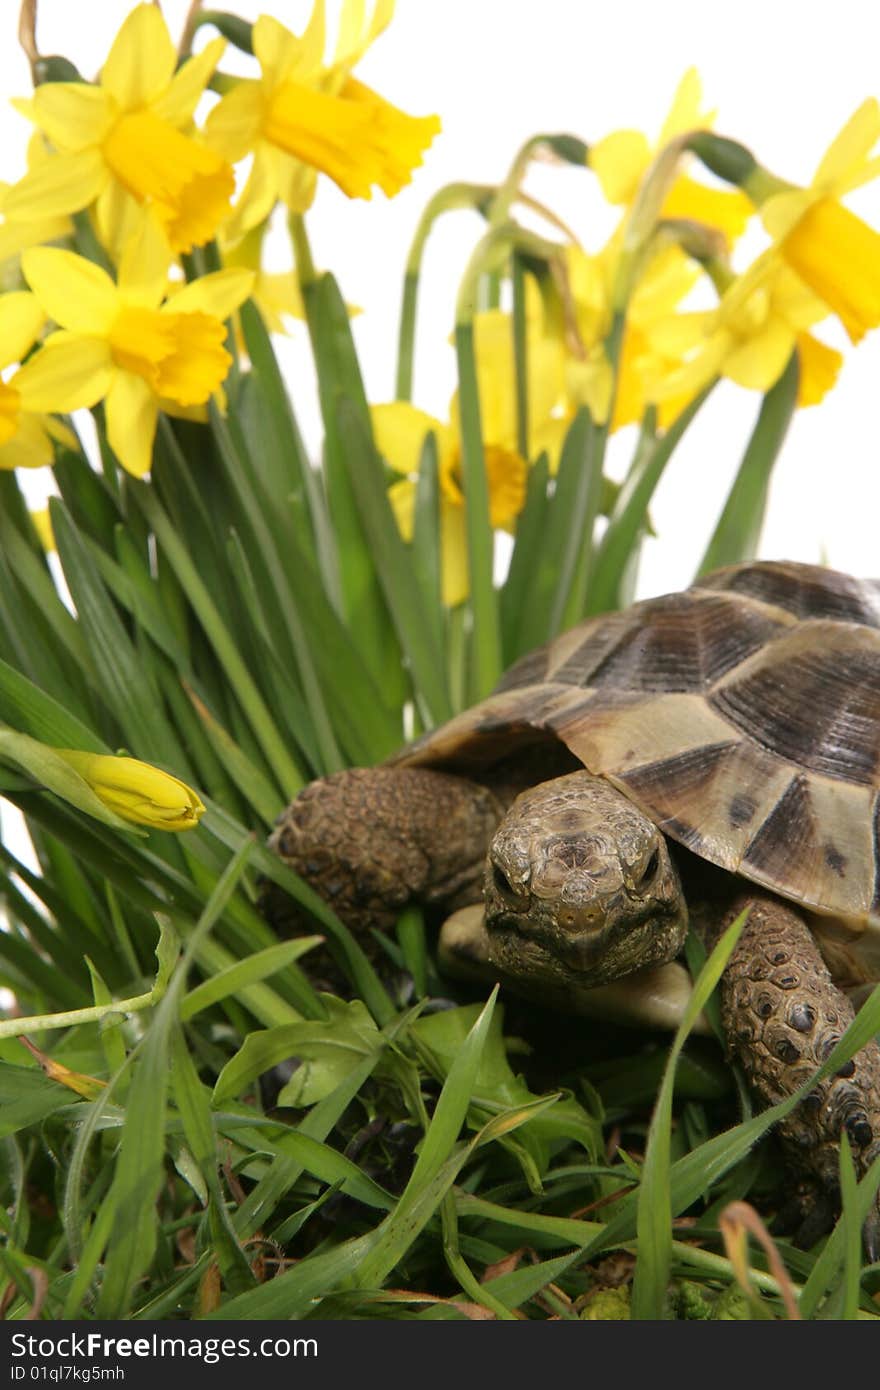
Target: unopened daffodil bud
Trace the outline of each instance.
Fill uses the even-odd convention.
[[[130,757],[100,755],[76,750],[56,749],[57,753],[85,780],[104,805],[124,820],[169,831],[179,831],[194,828],[205,809],[197,793],[180,780],[151,765]]]

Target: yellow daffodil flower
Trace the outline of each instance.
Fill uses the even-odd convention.
[[[168,265],[167,243],[150,219],[143,218],[139,235],[129,243],[120,263],[117,284],[97,265],[63,249],[35,248],[23,253],[23,271],[43,309],[60,327],[20,371],[16,381],[31,408],[64,412],[105,401],[107,437],[123,468],[137,477],[149,471],[158,411],[204,405],[225,379],[232,360],[225,348],[225,320],[251,292],[253,273],[231,268],[201,278],[179,290],[164,304]]]
[[[172,250],[178,254],[209,241],[228,212],[235,182],[231,167],[216,152],[183,131],[189,127],[198,102],[224,50],[226,41],[218,38],[176,70],[176,51],[159,8],[142,3],[127,16],[116,37],[97,83],[44,83],[29,100],[16,105],[44,134],[57,152],[29,173],[5,195],[4,210],[8,220],[29,221],[60,217],[93,206],[101,240],[118,255],[130,222],[132,202],[147,206],[163,227]]]
[[[852,342],[858,342],[867,330],[880,324],[880,235],[839,201],[845,194],[880,175],[880,157],[871,154],[880,138],[880,104],[873,98],[863,102],[832,142],[819,164],[809,188],[778,191],[760,204],[760,217],[773,238],[776,251],[840,319]]]
[[[763,259],[733,282],[714,311],[680,314],[652,327],[652,341],[658,349],[687,359],[681,366],[653,383],[657,398],[691,398],[718,375],[724,376],[745,388],[767,392],[781,376],[795,348],[799,349],[801,369],[798,402],[801,406],[818,403],[835,382],[842,356],[806,331],[828,316],[828,308],[782,261]]]
[[[51,419],[29,401],[19,370],[5,379],[0,376],[0,469],[11,470],[19,467],[34,468],[52,464],[54,460],[53,438],[76,448],[76,440],[69,430],[59,422]],[[45,322],[46,316],[34,295],[26,292],[13,292],[0,297],[0,371],[18,362],[29,352]]]
[[[652,338],[652,327],[670,316],[698,279],[700,270],[674,246],[667,246],[651,257],[644,268],[628,305],[610,430],[641,421],[647,406],[657,400],[649,391],[649,384],[679,365],[681,356],[670,357]],[[598,254],[589,255],[577,246],[566,249],[567,274],[579,333],[586,355],[569,357],[566,370],[568,395],[574,405],[586,404],[597,423],[608,421],[614,376],[603,345],[612,327],[612,297],[621,240],[615,235]],[[662,424],[674,409],[661,411]]]
[[[378,0],[366,24],[362,0],[346,0],[342,7],[336,51],[329,65],[324,63],[325,31],[324,0],[315,0],[309,23],[300,38],[275,19],[263,14],[253,26],[253,48],[261,68],[261,79],[242,81],[211,111],[204,133],[215,149],[234,164],[252,151],[253,165],[228,235],[234,240],[265,219],[279,198],[294,212],[303,212],[313,200],[317,170],[326,173],[350,197],[370,198],[374,184],[390,197],[408,182],[440,127],[437,117],[414,118],[397,109],[351,76],[352,68],[391,20],[395,0]]]
[[[390,467],[403,476],[388,491],[403,539],[412,540],[416,485],[421,450],[428,432],[435,432],[438,453],[442,602],[453,607],[465,599],[469,590],[465,510],[457,396],[452,399],[448,424],[405,402],[398,401],[371,408],[376,445]],[[528,463],[518,450],[511,315],[494,310],[475,316],[474,333],[484,453],[489,497],[489,517],[491,528],[512,531],[525,500]],[[546,449],[555,468],[567,421],[553,414],[562,396],[564,383],[562,352],[557,342],[534,332],[528,341],[529,455],[533,458]]]
[[[305,320],[305,310],[295,269],[281,272],[267,272],[262,265],[263,241],[269,225],[265,222],[253,228],[236,244],[229,244],[224,240],[221,245],[224,266],[246,269],[253,272],[254,278],[251,297],[260,311],[268,331],[281,334],[287,334],[286,318]]]
[[[73,223],[68,216],[44,217],[32,221],[10,220],[5,216],[4,202],[11,185],[0,181],[0,288],[17,289],[19,282],[19,259],[22,251],[30,247],[64,240],[73,235]],[[36,132],[28,143],[27,162],[28,169],[35,169],[49,157],[44,138]]]
[[[151,765],[133,758],[89,753],[76,750],[54,749],[83,779],[105,806],[126,821],[169,831],[180,831],[195,828],[205,808],[197,793],[180,780]]]
[[[702,111],[702,83],[694,68],[683,74],[657,141],[653,146],[647,136],[636,130],[619,130],[591,145],[588,160],[589,167],[595,172],[607,200],[615,205],[632,206],[643,179],[657,153],[674,138],[694,129],[704,129],[712,125],[715,113]],[[684,218],[705,223],[722,230],[732,242],[741,234],[752,212],[750,200],[738,190],[717,189],[698,182],[683,174],[676,179],[663,204],[660,214],[663,218]]]

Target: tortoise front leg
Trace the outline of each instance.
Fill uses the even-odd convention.
[[[488,845],[504,809],[489,790],[464,778],[429,769],[378,767],[342,771],[308,784],[280,815],[268,845],[316,890],[352,929],[389,928],[409,901],[440,902],[452,908],[479,901]],[[267,915],[279,929],[303,929],[303,914],[295,902],[272,885],[266,885],[262,904]]]
[[[855,1016],[849,998],[834,984],[810,931],[798,914],[774,899],[744,894],[725,917],[724,927],[747,906],[750,914],[721,982],[721,1011],[730,1055],[740,1064],[753,1091],[764,1105],[772,1105],[794,1092],[827,1057]],[[880,1151],[880,1048],[873,1040],[831,1077],[820,1083],[777,1128],[796,1174],[816,1184],[833,1207],[839,1204],[839,1138],[845,1128],[851,1144],[857,1173],[861,1177]],[[865,1244],[871,1260],[880,1253],[880,1207],[876,1204],[865,1226]],[[802,1227],[802,1239],[821,1234],[808,1214]]]

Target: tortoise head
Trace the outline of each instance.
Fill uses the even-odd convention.
[[[645,966],[672,960],[682,947],[687,928],[687,911],[678,876],[663,836],[642,812],[604,780],[580,771],[534,786],[517,798],[493,837],[488,855],[484,892],[491,958],[506,974],[554,985],[576,982],[578,988],[603,984]]]

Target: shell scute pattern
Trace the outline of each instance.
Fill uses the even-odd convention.
[[[640,805],[667,834],[712,862],[845,924],[850,939],[869,925],[873,952],[880,936],[880,581],[862,580],[806,564],[762,562],[722,569],[683,593],[645,601],[622,612],[593,619],[517,662],[488,699],[404,752],[403,762],[463,763],[473,768],[492,762],[502,747],[508,757],[525,730],[556,734],[592,773],[603,775]]]

